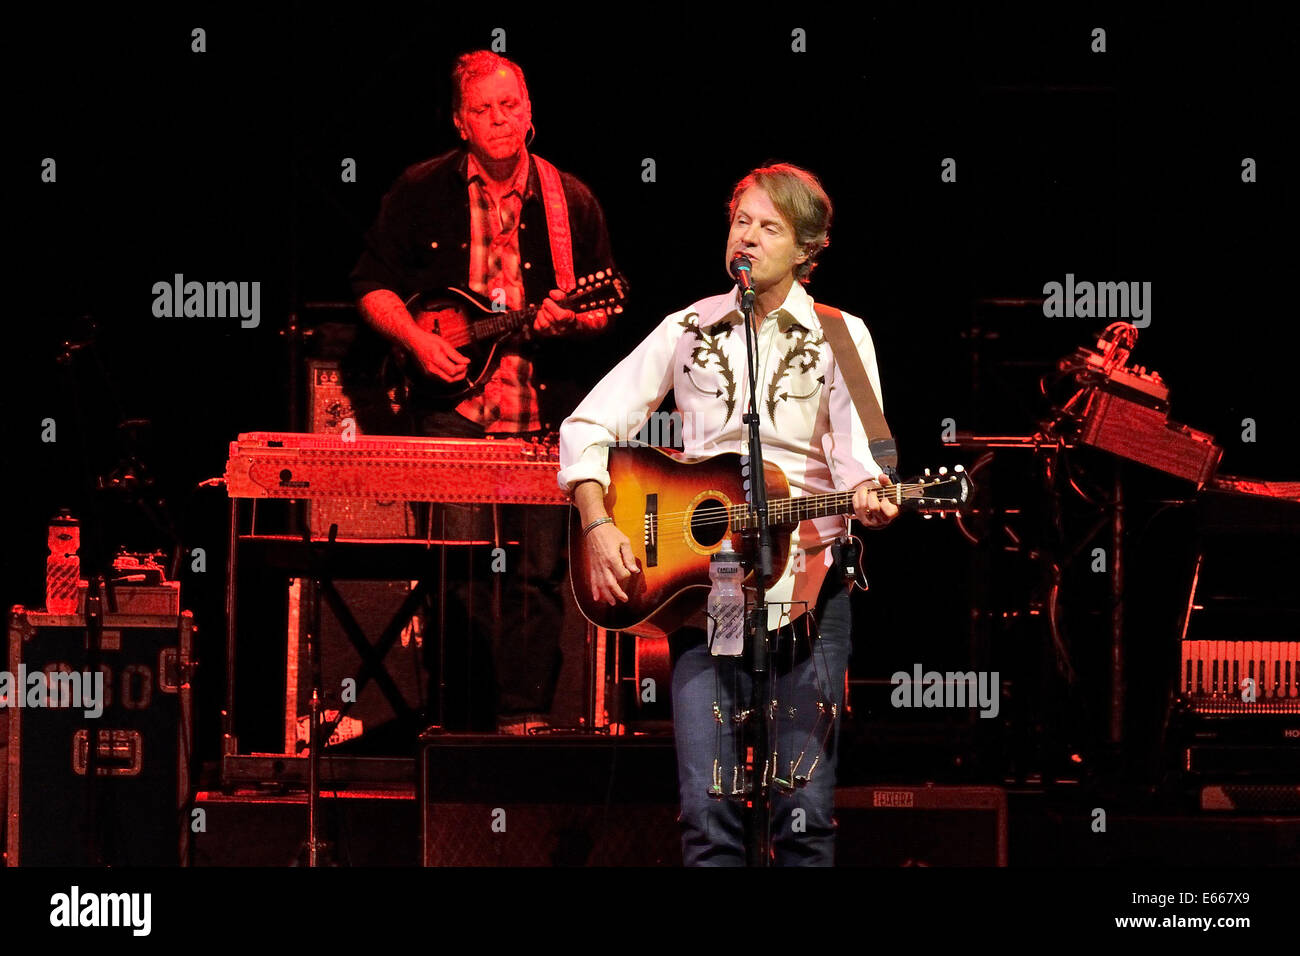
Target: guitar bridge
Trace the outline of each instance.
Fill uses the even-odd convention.
[[[644,518],[644,546],[646,558],[646,566],[651,567],[657,566],[657,535],[658,531],[657,494],[647,494]]]

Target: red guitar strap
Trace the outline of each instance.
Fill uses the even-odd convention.
[[[878,465],[889,471],[895,480],[898,456],[897,447],[874,391],[871,387],[859,354],[853,343],[842,313],[839,309],[814,302],[814,309],[821,323],[826,340],[836,361],[856,410],[868,437],[871,455]]]
[[[560,174],[556,167],[534,153],[532,157],[538,171],[557,286],[561,291],[569,292],[575,289],[576,285],[569,214]]]

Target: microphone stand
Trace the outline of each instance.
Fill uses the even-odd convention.
[[[753,722],[753,773],[748,803],[747,821],[749,836],[748,865],[763,867],[770,865],[770,826],[771,806],[767,775],[770,757],[768,684],[769,652],[767,624],[766,581],[772,572],[773,558],[772,536],[768,522],[768,503],[760,433],[760,418],[756,401],[756,386],[758,373],[756,331],[753,318],[754,292],[746,289],[741,295],[741,308],[745,324],[749,387],[747,410],[742,419],[748,428],[749,518],[744,536],[749,545],[748,552],[754,556],[754,601],[746,618],[746,646],[750,653],[751,688],[749,714]],[[742,455],[742,480],[745,459]]]
[[[327,853],[329,845],[320,834],[320,763],[323,746],[323,675],[320,638],[321,624],[320,602],[326,580],[332,582],[332,571],[326,567],[327,559],[322,556],[321,551],[332,557],[339,526],[332,523],[328,529],[327,543],[319,551],[311,539],[310,529],[301,529],[304,551],[311,576],[312,592],[307,640],[308,669],[311,676],[311,695],[309,707],[310,728],[308,738],[308,802],[307,841],[299,847],[299,860],[305,850],[305,864],[311,868],[330,865]]]

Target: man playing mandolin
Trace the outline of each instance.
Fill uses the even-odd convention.
[[[817,734],[823,696],[840,706],[851,643],[849,592],[831,564],[831,543],[848,532],[847,511],[871,528],[884,527],[899,513],[896,503],[876,491],[891,482],[868,451],[868,439],[812,299],[804,289],[821,250],[827,245],[832,206],[815,175],[783,163],[754,170],[737,185],[731,200],[725,264],[741,253],[751,261],[758,372],[756,402],[766,463],[784,471],[793,499],[839,494],[839,510],[799,521],[790,537],[793,558],[767,592],[770,630],[776,631],[772,664],[782,709],[793,708],[794,718],[779,725],[777,748],[783,760],[808,748]],[[657,588],[666,595],[674,589],[661,572],[676,547],[702,554],[716,543],[699,539],[687,513],[673,506],[642,520],[617,520],[618,511],[673,497],[670,489],[646,480],[637,494],[608,495],[614,455],[608,447],[656,409],[671,388],[684,421],[685,456],[692,459],[741,450],[748,431],[742,419],[749,385],[738,287],[670,315],[592,390],[561,427],[561,485],[571,490],[581,519],[573,583],[593,602],[617,607]],[[679,768],[684,860],[689,865],[744,865],[746,858],[742,802],[717,798],[716,758],[727,758],[736,715],[748,699],[738,658],[713,657],[704,642],[703,617],[699,613],[673,636],[672,700]],[[774,797],[772,843],[778,865],[830,865],[833,861],[834,735],[806,787]],[[871,337],[860,318],[842,316],[878,402],[879,379]],[[814,654],[803,622],[790,620],[810,606],[820,637]],[[730,767],[725,767],[723,790],[731,784]]]
[[[460,56],[453,73],[453,123],[465,146],[408,168],[388,192],[350,280],[363,318],[405,353],[414,381],[409,393],[417,431],[428,436],[481,438],[502,435],[540,435],[552,429],[579,397],[582,369],[575,367],[565,337],[598,333],[607,325],[606,310],[575,313],[562,303],[580,279],[613,267],[603,210],[586,185],[527,150],[534,131],[530,99],[521,68],[492,52],[480,51]],[[498,693],[497,712],[502,729],[516,730],[549,710],[555,687],[565,571],[562,508],[502,507],[495,522],[491,508],[447,508],[438,514],[436,537],[497,540],[520,535],[523,566],[511,567],[505,581],[504,620],[488,620],[491,603],[484,589],[460,585],[453,599],[452,622],[490,629]],[[457,286],[479,296],[490,311],[511,312],[540,304],[523,331],[500,340],[476,388],[464,392],[471,358],[434,329],[418,325],[407,302]]]

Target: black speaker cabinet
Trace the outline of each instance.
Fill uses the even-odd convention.
[[[424,864],[431,866],[681,866],[675,749],[670,738],[558,735],[519,737],[491,735],[426,735],[421,768]]]
[[[1008,829],[1006,792],[1000,787],[912,785],[884,786],[843,787],[836,790],[836,865],[907,866],[1007,866]]]
[[[82,617],[13,609],[9,621],[8,681],[0,689],[8,715],[7,864],[12,865],[176,865],[185,861],[190,822],[186,817],[191,747],[191,615],[105,614],[98,667],[102,683],[88,669],[88,633]],[[90,763],[96,764],[93,789],[87,776]],[[89,746],[93,739],[96,750],[92,762]]]
[[[342,580],[333,582],[339,606],[321,596],[319,649],[321,654],[322,702],[326,721],[335,728],[325,746],[363,753],[413,756],[416,736],[429,722],[425,719],[427,679],[424,663],[423,616],[416,614],[399,615],[411,592],[410,581]],[[314,596],[311,580],[294,578],[289,581],[289,629],[286,653],[285,753],[305,755],[310,723],[311,675],[308,665],[307,639]],[[400,633],[380,658],[375,647],[388,627],[400,627]],[[366,642],[365,653],[378,658],[369,668],[353,638]],[[350,638],[341,614],[361,631]]]
[[[259,790],[232,793],[200,791],[195,795],[195,807],[204,811],[205,827],[192,835],[192,866],[244,867],[306,865],[308,822],[307,793],[278,793]],[[321,838],[326,842],[324,856],[327,866],[384,867],[419,867],[418,809],[413,786],[403,790],[388,789],[350,790],[332,788],[323,793],[318,807]]]

